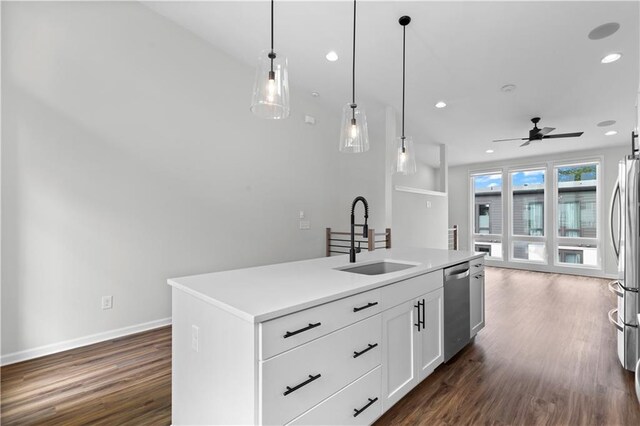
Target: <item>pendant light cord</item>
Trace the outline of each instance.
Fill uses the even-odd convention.
[[[406,26],[403,25],[403,47],[402,60],[403,64],[402,66],[403,70],[402,85],[402,128],[401,143],[401,147],[402,153],[405,153],[405,103],[405,60],[406,54],[405,56],[406,36]]]
[[[274,0],[271,0],[271,50],[269,55],[270,61],[270,70],[273,74],[273,61],[276,56],[274,52]]]
[[[352,104],[355,104],[355,67],[356,37],[356,0],[354,0],[354,5],[353,28],[353,44],[352,67]]]

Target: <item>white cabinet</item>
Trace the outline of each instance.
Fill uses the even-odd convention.
[[[387,410],[413,388],[419,381],[415,362],[417,355],[417,334],[414,330],[417,319],[417,310],[415,301],[411,300],[383,312],[382,317],[383,328],[382,332],[383,344],[382,365],[383,369],[382,382],[383,410]]]
[[[419,366],[419,380],[421,381],[433,372],[436,367],[442,363],[444,359],[443,348],[444,339],[443,338],[443,289],[441,288],[423,296],[421,300],[423,307],[423,314],[421,331],[417,333],[419,336],[420,361]]]
[[[173,286],[172,424],[370,424],[434,371],[444,360],[444,298],[442,269],[414,276],[406,275],[376,287],[339,299],[335,299],[260,321],[249,321],[224,308],[225,304],[215,305],[196,290]],[[471,266],[471,328],[473,336],[484,325],[484,265],[481,259],[473,258]],[[363,279],[346,275],[336,275],[346,280]],[[296,289],[295,282],[286,288]]]
[[[474,337],[485,325],[485,302],[484,267],[474,269],[470,277],[470,337]]]
[[[382,388],[383,410],[387,410],[434,370],[436,366],[443,362],[443,289],[433,291],[382,312],[382,337],[383,343],[382,366]]]

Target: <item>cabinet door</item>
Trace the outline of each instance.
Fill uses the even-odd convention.
[[[382,337],[383,344],[382,363],[382,394],[383,410],[385,411],[393,405],[419,382],[417,358],[419,354],[416,342],[418,336],[417,327],[413,325],[417,323],[417,309],[415,301],[411,300],[383,312],[382,317],[383,324]]]
[[[484,269],[471,276],[470,281],[470,337],[474,337],[485,325],[485,302],[484,279]]]
[[[420,362],[419,363],[419,380],[422,380],[432,373],[436,367],[444,361],[443,348],[443,289],[441,288],[421,297],[419,301],[422,301],[424,317],[424,326],[419,333]]]

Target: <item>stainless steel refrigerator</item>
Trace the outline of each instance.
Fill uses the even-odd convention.
[[[640,164],[640,157],[632,155],[619,162],[618,178],[611,198],[610,217],[610,228],[614,251],[618,260],[618,279],[609,284],[609,289],[617,295],[617,307],[609,311],[609,320],[617,329],[617,350],[620,361],[625,369],[634,371],[640,354],[638,327],[639,300],[638,293],[640,278],[639,272],[640,234],[639,218]]]

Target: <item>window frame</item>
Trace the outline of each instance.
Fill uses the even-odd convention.
[[[532,270],[563,273],[580,273],[590,271],[603,271],[605,251],[603,245],[604,237],[603,232],[604,224],[603,186],[605,169],[604,156],[592,156],[533,163],[522,162],[512,166],[498,165],[492,167],[468,169],[469,184],[471,189],[468,194],[469,200],[468,218],[470,250],[475,252],[475,244],[484,242],[476,240],[480,238],[488,243],[500,243],[502,257],[487,257],[488,264],[516,267],[524,265],[531,265]],[[596,238],[574,237],[558,237],[558,195],[557,168],[585,164],[595,164],[597,168],[596,175]],[[523,236],[513,235],[511,171],[545,170],[545,189],[544,236]],[[475,234],[475,198],[474,177],[489,174],[500,174],[502,178],[502,234]],[[559,251],[561,247],[580,247],[580,245],[593,245],[597,250],[597,266],[560,262]],[[545,239],[545,262],[530,261],[513,257],[513,243],[519,241],[537,242]]]
[[[552,164],[553,173],[554,189],[553,199],[555,210],[553,220],[554,252],[553,255],[553,265],[562,268],[572,268],[602,270],[602,265],[603,238],[602,231],[603,210],[602,199],[602,180],[603,168],[601,159],[587,159],[578,161],[557,161]],[[559,227],[560,221],[558,216],[559,210],[559,188],[558,169],[565,167],[588,165],[595,164],[596,168],[596,237],[568,237],[559,235]],[[593,246],[596,248],[596,265],[590,265],[569,263],[561,261],[560,251],[562,247],[578,248]]]
[[[504,174],[502,169],[488,169],[470,172],[468,181],[470,186],[469,197],[470,195],[470,204],[472,211],[469,220],[470,239],[471,251],[475,251],[475,247],[477,243],[494,244],[501,243],[500,252],[500,257],[491,256],[490,254],[485,257],[489,260],[493,260],[501,262],[505,260],[504,240],[503,236],[505,228],[504,216],[504,190],[505,186],[504,179]],[[501,234],[486,234],[476,233],[475,220],[476,207],[475,198],[475,189],[474,178],[480,176],[486,175],[500,175],[502,182],[500,194],[501,198],[501,210],[502,214],[501,223]]]
[[[548,187],[549,183],[548,174],[548,164],[544,164],[538,163],[538,164],[516,167],[510,167],[505,171],[508,181],[508,219],[509,231],[508,235],[509,243],[509,254],[508,258],[510,262],[518,263],[547,265],[549,261],[549,245],[548,240],[549,230]],[[543,236],[519,235],[514,233],[514,227],[515,223],[513,215],[514,213],[513,182],[512,175],[516,173],[526,172],[529,171],[544,171],[543,200]],[[516,243],[540,243],[544,244],[543,253],[543,260],[533,260],[517,258],[514,254]]]

